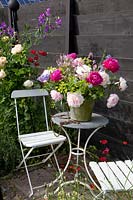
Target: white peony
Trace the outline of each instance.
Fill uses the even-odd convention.
[[[78,66],[76,70],[77,75],[82,79],[85,79],[88,75],[90,73],[91,69],[90,67],[86,65],[81,65],[83,66]]]
[[[33,81],[29,80],[26,80],[23,85],[24,87],[29,88],[33,86]]]
[[[126,90],[128,86],[127,87],[127,82],[124,78],[120,77],[119,80],[119,87],[120,91],[125,91]]]
[[[99,73],[101,76],[103,80],[101,84],[99,84],[105,87],[109,84],[110,84],[110,79],[108,74],[104,71],[100,71]]]
[[[77,93],[69,93],[71,92],[67,93],[67,102],[70,107],[80,107],[80,105],[82,105],[84,101],[84,98],[81,94]]]
[[[110,94],[109,98],[107,100],[107,107],[110,108],[115,107],[117,104],[119,100],[119,98],[117,94]]]
[[[21,44],[17,44],[11,49],[11,53],[14,55],[18,53],[21,53],[23,49],[22,45]]]
[[[74,59],[72,64],[76,67],[77,66],[81,66],[85,63],[84,62],[82,58],[77,58],[75,59]]]
[[[4,66],[7,62],[7,61],[6,57],[0,57],[0,67],[4,67]]]
[[[2,68],[0,71],[0,79],[3,79],[6,75],[6,74]]]

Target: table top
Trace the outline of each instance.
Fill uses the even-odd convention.
[[[70,119],[69,114],[69,112],[60,112],[62,113],[58,113],[52,116],[52,119],[53,123],[57,124],[57,125],[69,128],[84,129],[92,129],[100,127],[105,126],[108,124],[109,120],[105,117],[104,117],[101,115],[94,113],[92,113],[92,120],[87,122],[81,122],[74,120]]]

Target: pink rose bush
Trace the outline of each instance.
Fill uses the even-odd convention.
[[[44,70],[37,79],[42,84],[44,88],[50,92],[52,100],[56,102],[61,101],[65,101],[71,107],[80,107],[83,103],[85,99],[95,100],[105,97],[107,98],[107,107],[110,108],[116,106],[119,101],[119,96],[116,94],[118,90],[122,92],[126,90],[128,86],[126,80],[122,77],[117,79],[115,74],[120,70],[120,65],[117,59],[110,56],[106,57],[99,65],[93,57],[93,53],[89,53],[88,57],[77,57],[77,53],[72,53],[65,55],[61,55],[57,61],[57,65]],[[112,90],[112,94],[107,94]]]

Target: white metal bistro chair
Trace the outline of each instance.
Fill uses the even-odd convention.
[[[44,185],[33,187],[32,185],[27,163],[27,159],[29,158],[33,158],[33,156],[30,156],[34,149],[36,149],[42,147],[50,146],[51,148],[51,152],[43,159],[43,163],[44,163],[53,156],[59,172],[60,176],[62,175],[60,170],[59,165],[57,158],[55,154],[56,152],[62,145],[66,139],[66,136],[65,136],[58,134],[51,130],[49,130],[46,105],[45,98],[47,95],[48,97],[48,93],[46,90],[38,89],[34,89],[30,90],[16,90],[12,92],[11,97],[12,98],[14,98],[15,103],[16,117],[17,125],[18,137],[22,154],[23,159],[19,165],[18,168],[19,168],[24,164],[30,188],[30,196],[33,195],[33,190],[37,188],[41,187]],[[19,117],[18,100],[16,99],[21,98],[31,98],[31,97],[35,98],[37,97],[41,97],[43,101],[44,110],[45,118],[46,130],[44,131],[31,133],[21,134],[20,128]],[[28,154],[27,152],[25,156],[25,154],[24,147],[29,148]],[[52,182],[56,182],[58,178],[57,178]],[[36,98],[36,103],[38,103],[38,101]]]
[[[113,196],[111,194],[119,195],[118,194],[118,192],[128,192],[132,190],[133,190],[133,162],[126,154],[127,159],[123,160],[124,159],[118,159],[114,161],[99,162],[88,160],[87,159],[87,154],[89,154],[89,152],[87,152],[87,148],[89,147],[89,143],[92,137],[95,133],[90,135],[85,145],[85,152],[84,156],[85,166],[86,169],[90,179],[94,184],[99,192],[96,193],[92,191],[92,194],[95,200],[98,199],[108,199],[113,200]],[[120,146],[116,146],[119,150],[118,155],[120,151]],[[119,142],[117,145],[118,145],[121,143]]]

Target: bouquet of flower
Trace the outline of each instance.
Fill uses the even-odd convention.
[[[36,79],[41,83],[43,87],[49,91],[52,98],[55,102],[62,101],[63,99],[67,102],[70,107],[80,107],[86,99],[95,100],[100,99],[107,95],[107,107],[110,108],[114,107],[118,103],[119,99],[118,95],[116,93],[116,90],[124,91],[127,87],[127,81],[122,77],[116,78],[115,74],[119,71],[120,67],[118,60],[114,58],[109,55],[105,57],[106,58],[99,63],[95,62],[97,61],[93,58],[93,53],[89,53],[88,57],[77,57],[76,53],[72,53],[67,55],[61,55],[57,62],[57,67],[50,67],[44,70],[42,74]],[[112,88],[113,92],[115,90],[112,94],[108,95],[108,93]]]

